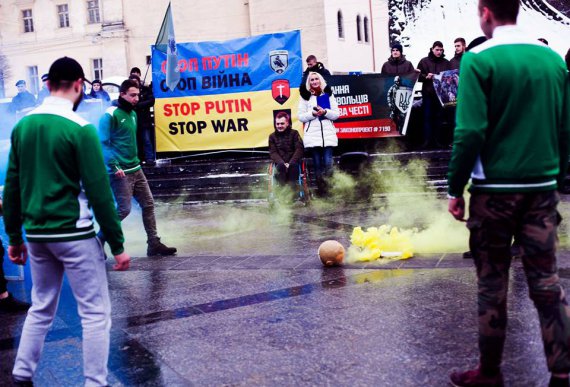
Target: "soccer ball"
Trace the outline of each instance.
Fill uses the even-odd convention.
[[[344,258],[345,250],[341,243],[337,241],[333,240],[327,240],[320,245],[318,250],[318,254],[321,261],[325,266],[336,266],[342,264]]]

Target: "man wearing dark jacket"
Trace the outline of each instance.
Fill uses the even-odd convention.
[[[138,79],[140,90],[140,98],[138,103],[135,108],[138,123],[137,132],[137,141],[139,157],[147,165],[155,165],[155,155],[153,142],[154,134],[154,122],[151,110],[154,106],[155,102],[155,98],[151,87],[145,85],[141,78],[141,73],[139,67],[134,67],[131,71],[131,76],[135,75]]]
[[[10,107],[11,112],[18,114],[24,113],[28,111],[32,108],[36,106],[36,100],[33,94],[29,92],[26,88],[26,83],[24,80],[20,80],[15,84],[18,90],[18,94],[12,99]]]
[[[451,70],[455,69],[459,69],[460,65],[461,59],[466,50],[466,42],[464,38],[459,37],[455,39],[454,43],[455,51],[455,55],[450,61],[450,68]]]
[[[394,43],[391,48],[391,54],[387,62],[384,63],[381,70],[381,74],[386,75],[392,75],[396,76],[415,72],[416,71],[414,67],[410,61],[406,60],[406,58],[403,54],[403,46],[399,43]]]
[[[306,89],[306,82],[309,72],[316,72],[320,74],[326,81],[332,74],[327,70],[323,64],[317,60],[316,56],[310,54],[306,59],[307,67],[303,74],[303,75],[300,87],[300,94],[303,99],[308,100],[311,96],[310,92]]]
[[[275,118],[275,131],[269,137],[269,151],[271,159],[275,164],[277,172],[275,176],[276,180],[282,184],[289,182],[293,184],[298,180],[299,174],[299,163],[303,156],[304,148],[302,140],[298,132],[291,127],[291,120],[289,114],[280,111]]]
[[[442,107],[436,94],[433,84],[433,77],[439,73],[450,69],[450,65],[448,60],[444,58],[444,51],[442,42],[435,41],[427,57],[421,59],[418,65],[418,69],[420,73],[419,81],[422,81],[422,94],[424,113],[424,143],[422,147],[426,148],[434,146],[437,147],[443,147],[439,144],[441,133],[441,125]]]

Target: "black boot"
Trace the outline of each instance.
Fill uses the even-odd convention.
[[[10,293],[7,298],[0,299],[0,313],[19,313],[26,312],[29,308],[31,304],[15,299]]]
[[[160,242],[160,238],[156,238],[155,240],[148,242],[147,256],[167,256],[176,255],[177,249],[173,247],[168,247]]]

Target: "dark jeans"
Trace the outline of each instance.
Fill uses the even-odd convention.
[[[442,120],[443,108],[437,97],[428,96],[424,98],[423,106],[424,110],[424,146],[435,146],[440,145],[442,133]]]
[[[557,229],[561,219],[557,211],[559,196],[556,191],[516,194],[489,194],[473,193],[470,202],[470,215],[467,225],[470,231],[470,245],[477,271],[478,283],[479,346],[481,367],[489,372],[497,372],[501,362],[507,323],[507,296],[511,258],[511,244],[514,237],[520,246],[523,266],[527,279],[530,297],[538,311],[548,368],[552,373],[568,373],[570,369],[570,310],[558,275],[555,252],[558,240]]]
[[[158,239],[154,207],[154,200],[145,176],[141,169],[135,172],[128,174],[123,178],[119,178],[114,175],[110,175],[111,188],[112,188],[117,206],[118,215],[121,221],[128,216],[131,210],[132,199],[134,198],[142,209],[142,218],[147,237],[149,243],[156,241]]]
[[[333,147],[311,147],[311,152],[313,163],[313,167],[316,179],[320,179],[324,176],[329,176],[332,174],[333,160]]]
[[[7,290],[7,283],[3,269],[3,263],[5,252],[4,248],[3,247],[1,239],[0,242],[0,294],[6,292]]]
[[[154,128],[151,126],[147,126],[142,128],[143,132],[142,134],[143,136],[143,142],[144,160],[155,160],[155,155],[153,141],[153,132]]]
[[[299,178],[299,164],[295,163],[291,163],[287,169],[284,164],[275,164],[276,169],[275,178],[278,183],[283,185],[290,182],[294,186],[297,182]]]

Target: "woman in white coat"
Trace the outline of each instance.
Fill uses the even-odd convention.
[[[306,87],[312,94],[308,100],[301,98],[298,115],[300,121],[304,123],[304,136],[303,140],[305,148],[310,150],[312,156],[314,172],[317,180],[318,194],[324,194],[326,189],[325,177],[330,176],[332,172],[333,160],[333,148],[338,145],[337,131],[333,123],[339,116],[339,112],[338,105],[334,96],[324,92],[327,85],[325,81],[321,75],[315,72],[310,72],[307,78]]]

